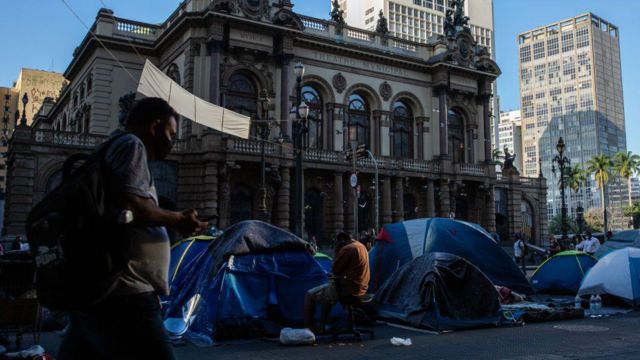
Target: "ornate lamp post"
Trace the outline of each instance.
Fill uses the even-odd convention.
[[[29,101],[29,99],[27,94],[26,91],[22,98],[23,107],[23,111],[22,116],[20,120],[20,126],[25,126],[27,125],[26,110],[27,105]]]
[[[553,158],[552,163],[557,163],[560,171],[561,193],[561,223],[562,235],[566,237],[568,229],[567,218],[567,210],[565,200],[565,182],[564,184],[565,166],[570,165],[570,161],[564,154],[565,148],[565,144],[562,137],[560,137],[556,146],[558,154]],[[556,174],[555,165],[552,165],[552,171],[555,176],[555,172]]]
[[[258,130],[261,141],[261,152],[260,175],[260,190],[261,202],[258,210],[259,214],[259,220],[268,221],[268,213],[266,203],[267,190],[266,189],[266,170],[265,147],[265,143],[270,134],[271,128],[271,123],[268,118],[268,114],[270,106],[271,100],[266,89],[263,89],[260,93],[259,102],[261,113],[261,119],[258,124]]]
[[[295,114],[292,112],[295,117],[293,124],[293,138],[296,163],[295,174],[294,209],[293,228],[294,232],[297,236],[302,237],[303,209],[304,200],[303,199],[303,169],[302,167],[303,153],[305,149],[303,136],[306,132],[306,121],[309,114],[309,108],[302,100],[302,81],[305,70],[303,63],[297,63],[294,68],[294,72],[296,77],[296,103]]]

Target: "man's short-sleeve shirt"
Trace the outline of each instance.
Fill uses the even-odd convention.
[[[168,274],[170,251],[169,237],[165,228],[161,226],[142,226],[135,223],[127,228],[125,235],[130,244],[129,261],[125,270],[115,291],[116,294],[134,294],[148,292],[155,292],[159,294],[168,294]],[[143,142],[136,136],[132,134],[124,134],[115,140],[110,146],[105,155],[105,163],[108,170],[110,189],[110,193],[114,195],[126,193],[152,200],[158,206],[158,197],[148,165],[146,149]]]

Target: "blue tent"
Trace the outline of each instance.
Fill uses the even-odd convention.
[[[180,270],[183,269],[209,247],[210,242],[214,240],[214,237],[208,236],[197,236],[195,237],[187,238],[175,244],[171,247],[171,253],[169,271],[169,282],[171,283],[177,276]]]
[[[212,344],[215,340],[260,337],[279,331],[279,326],[297,326],[302,323],[304,298],[307,290],[327,282],[327,273],[309,251],[309,244],[291,233],[260,221],[245,221],[232,226],[203,252],[181,270],[171,286],[171,294],[165,314],[167,320],[180,318],[184,315],[186,306],[193,307],[186,322],[190,325],[187,335],[193,341],[202,344]]]
[[[515,291],[525,294],[533,294],[533,289],[524,275],[508,254],[497,244],[493,240],[486,231],[480,230],[476,224],[443,218],[432,218],[430,219],[419,219],[392,224],[385,226],[378,236],[374,245],[370,252],[371,281],[369,289],[374,292],[399,268],[413,259],[432,252],[444,252],[459,256],[468,261],[482,271],[493,284],[507,287]]]
[[[531,278],[531,282],[536,292],[548,294],[576,294],[585,275],[597,262],[595,258],[583,252],[577,251],[565,251],[559,253],[543,262],[536,270]]]

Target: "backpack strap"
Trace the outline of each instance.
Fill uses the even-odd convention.
[[[85,164],[89,163],[90,161],[97,160],[102,162],[107,152],[113,143],[117,140],[130,133],[126,132],[122,133],[112,137],[105,142],[98,150],[93,152],[92,154],[80,153],[72,155],[64,162],[62,170],[62,182],[64,182],[75,173],[74,172],[82,168],[84,166],[82,165],[77,166],[78,163]]]

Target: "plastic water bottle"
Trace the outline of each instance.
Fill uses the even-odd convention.
[[[580,296],[578,295],[577,294],[574,300],[574,305],[575,309],[581,309],[582,307],[582,300]]]
[[[596,312],[599,314],[601,310],[602,306],[602,300],[598,293],[595,297]]]
[[[596,306],[595,295],[591,295],[590,300],[590,305],[589,309],[592,314],[595,314],[596,310]]]

